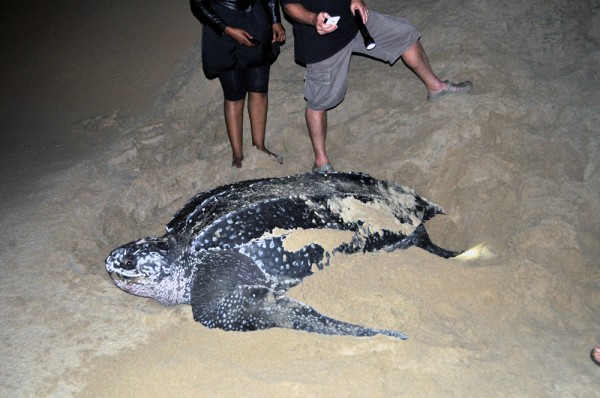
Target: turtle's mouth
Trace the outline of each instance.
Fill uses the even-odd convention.
[[[142,285],[147,283],[146,279],[141,276],[129,276],[123,275],[115,271],[111,271],[110,275],[112,279],[118,286],[137,285]]]

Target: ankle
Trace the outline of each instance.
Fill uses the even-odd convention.
[[[428,91],[433,92],[439,92],[447,88],[448,84],[447,82],[443,81],[437,81],[429,87],[428,86]]]

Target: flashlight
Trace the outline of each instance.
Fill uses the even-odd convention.
[[[369,33],[364,23],[363,22],[360,12],[356,11],[354,15],[354,18],[357,25],[361,34],[363,37],[365,46],[367,50],[371,50],[371,49],[375,48],[376,44],[374,40]]]

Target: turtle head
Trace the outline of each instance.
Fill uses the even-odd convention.
[[[172,280],[177,278],[173,273],[175,268],[171,256],[171,250],[172,245],[167,237],[155,238],[150,237],[131,242],[113,250],[105,261],[106,269],[116,286],[125,291],[134,295],[153,298],[164,304],[176,304],[169,289]]]

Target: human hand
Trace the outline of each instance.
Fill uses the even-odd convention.
[[[333,24],[326,24],[326,20],[331,17],[327,12],[319,12],[315,17],[313,22],[318,34],[321,35],[329,34],[337,29],[337,25]]]
[[[278,42],[282,43],[285,42],[286,37],[286,33],[285,29],[281,23],[272,24],[273,36],[272,42]]]
[[[237,42],[248,47],[252,47],[258,44],[252,41],[252,35],[243,29],[235,28],[229,26],[225,28],[224,33],[231,37]]]
[[[354,14],[358,11],[362,17],[364,25],[365,24],[366,25],[368,18],[369,13],[368,8],[366,4],[363,0],[352,0],[351,3],[350,8],[353,14]]]

